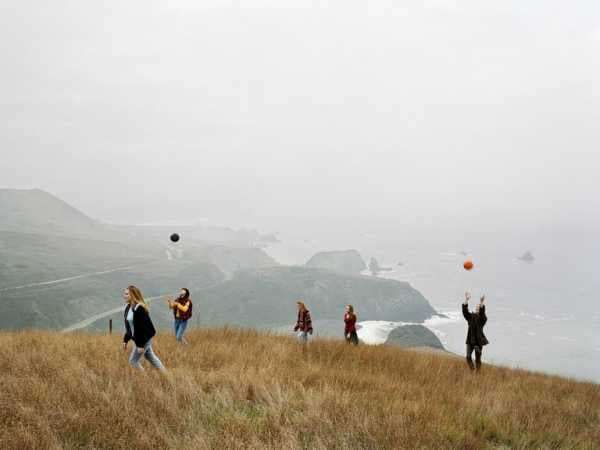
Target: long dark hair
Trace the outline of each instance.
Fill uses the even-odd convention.
[[[348,311],[347,315],[352,318],[356,318],[356,314],[354,313],[354,309],[353,305],[348,304],[347,307],[348,307]]]
[[[185,300],[189,299],[190,295],[190,293],[188,289],[186,288],[181,288],[181,290],[185,291],[185,294],[182,296],[181,294],[179,297],[180,300]]]

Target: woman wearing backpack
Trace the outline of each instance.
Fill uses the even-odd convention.
[[[357,318],[352,305],[347,305],[345,311],[344,320],[345,326],[344,333],[346,341],[355,345],[358,345],[358,338],[356,328],[356,324]]]
[[[134,286],[130,286],[123,291],[123,298],[127,305],[124,312],[125,326],[126,330],[123,341],[123,349],[126,350],[129,341],[133,340],[135,344],[130,356],[129,361],[132,366],[143,371],[140,361],[143,355],[156,369],[164,371],[165,369],[162,363],[153,351],[152,346],[152,338],[157,334],[150,318],[147,305],[140,290]]]
[[[176,340],[181,343],[188,344],[188,343],[183,336],[187,327],[188,321],[192,316],[192,303],[189,291],[187,288],[182,288],[178,297],[174,300],[168,297],[167,301],[169,308],[173,310],[174,318],[174,329]]]

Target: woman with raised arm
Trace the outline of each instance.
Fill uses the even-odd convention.
[[[125,325],[126,331],[123,340],[123,349],[127,351],[128,341],[133,340],[135,344],[130,355],[129,362],[135,368],[143,370],[140,361],[143,355],[149,361],[151,365],[163,372],[165,369],[162,363],[153,351],[152,346],[152,339],[156,333],[155,329],[149,315],[149,309],[140,290],[134,286],[130,286],[123,291],[123,299],[127,305],[124,312]]]
[[[481,359],[483,347],[489,343],[483,331],[483,328],[487,321],[484,302],[486,296],[482,296],[479,304],[477,304],[474,312],[469,312],[468,303],[471,297],[468,291],[465,295],[465,301],[462,306],[463,315],[468,324],[468,330],[466,342],[466,360],[468,365],[471,370],[479,371],[481,367]],[[475,365],[473,364],[472,355],[474,350],[476,358]]]
[[[192,303],[189,290],[186,288],[182,288],[178,297],[174,300],[170,298],[167,298],[168,307],[173,310],[174,318],[174,332],[177,341],[183,344],[188,344],[184,337],[184,334],[188,324],[188,320],[192,317]]]

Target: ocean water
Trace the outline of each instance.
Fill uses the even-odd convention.
[[[565,232],[486,234],[455,238],[438,235],[414,240],[409,233],[397,236],[389,232],[354,233],[299,236],[280,234],[282,242],[266,250],[274,257],[285,264],[302,264],[318,251],[357,248],[367,262],[370,257],[375,256],[381,265],[394,269],[380,276],[408,282],[422,293],[438,312],[445,314],[447,318],[432,318],[424,324],[437,334],[447,350],[462,355],[465,347],[466,325],[460,310],[465,291],[472,292],[471,309],[485,293],[488,322],[485,331],[490,343],[484,350],[484,361],[496,364],[600,382],[600,271],[597,267],[600,260],[600,241],[593,234]],[[536,259],[530,263],[522,261],[516,257],[531,249]],[[465,259],[473,259],[476,267],[468,273],[461,267]],[[360,318],[360,305],[354,305],[357,309]]]

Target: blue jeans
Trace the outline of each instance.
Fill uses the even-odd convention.
[[[185,330],[186,330],[188,321],[187,320],[175,319],[174,327],[175,337],[176,335],[176,340],[180,342],[186,343],[185,339],[183,337]]]
[[[297,338],[300,343],[305,344],[308,342],[308,333],[304,331],[301,331],[297,332]]]
[[[153,351],[151,344],[151,340],[149,340],[144,347],[144,352],[138,352],[138,348],[134,345],[129,360],[130,364],[135,368],[143,370],[143,368],[140,361],[142,357],[142,355],[149,361],[151,365],[160,370],[164,371],[165,369],[161,361]]]

